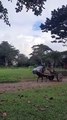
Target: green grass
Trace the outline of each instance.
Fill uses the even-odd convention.
[[[32,68],[0,68],[0,83],[3,82],[18,82],[24,80],[31,80],[35,79],[35,77],[32,73]]]
[[[20,91],[13,93],[0,93],[0,120],[67,120],[67,85],[57,85],[59,86],[54,86],[53,88],[53,86],[37,89],[30,90]],[[6,116],[4,116],[4,113],[6,113]]]
[[[36,78],[36,75],[33,75],[32,72],[32,68],[0,68],[0,83],[5,83],[14,82],[25,81],[36,80],[37,76]],[[67,71],[62,69],[62,70],[60,69],[58,69],[56,70],[62,72],[63,71],[63,75],[67,75]]]

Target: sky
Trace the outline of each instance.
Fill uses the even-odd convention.
[[[66,5],[67,4],[67,0],[47,0],[47,2],[45,4],[45,11],[44,9],[41,16],[35,16],[33,12],[30,9],[27,13],[25,7],[22,12],[18,13],[15,12],[15,6],[16,0],[13,0],[13,3],[7,1],[9,0],[6,0],[6,3],[5,0],[2,0],[4,7],[7,7],[8,11],[9,20],[11,24],[11,27],[7,26],[3,21],[4,20],[0,20],[0,44],[3,41],[8,41],[8,43],[9,43],[13,46],[20,51],[20,53],[24,54],[29,57],[31,57],[28,55],[32,52],[32,48],[31,48],[33,45],[42,44],[49,46],[50,48],[56,51],[56,50],[58,51],[62,51],[67,50],[67,47],[63,47],[62,44],[52,43],[51,42],[52,40],[50,32],[48,33],[46,33],[42,32],[40,28],[39,29],[40,24],[45,22],[47,16],[49,19],[51,16],[51,11],[54,11],[52,10],[59,8],[57,7],[61,8],[62,5]]]

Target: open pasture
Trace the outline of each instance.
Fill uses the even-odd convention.
[[[39,88],[28,90],[22,90],[14,92],[6,92],[8,93],[2,92],[0,94],[0,120],[67,120],[67,84],[62,84],[64,85],[48,86],[49,87],[45,86],[44,88]]]
[[[0,83],[4,83],[15,82],[25,81],[32,80],[36,78],[32,73],[32,68],[0,68]]]
[[[0,83],[9,83],[14,82],[27,81],[32,81],[37,79],[36,75],[33,75],[32,70],[32,68],[0,68]],[[67,70],[63,69],[55,69],[58,71],[62,72],[65,77],[67,74]]]

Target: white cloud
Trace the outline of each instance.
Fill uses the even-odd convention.
[[[46,6],[46,8],[43,12],[42,16],[38,16],[38,17],[34,15],[31,11],[31,10],[28,12],[24,12],[26,11],[25,9],[20,13],[16,14],[15,11],[14,6],[15,8],[15,0],[12,2],[14,3],[11,3],[7,1],[6,2],[3,0],[4,5],[7,6],[8,4],[9,15],[9,19],[11,23],[11,27],[7,26],[4,22],[3,24],[3,21],[0,21],[0,28],[1,26],[0,33],[0,44],[3,41],[7,41],[16,48],[20,50],[20,52],[28,56],[29,56],[29,55],[32,51],[31,47],[35,44],[45,44],[47,45],[54,50],[58,50],[63,51],[61,50],[66,50],[67,48],[62,46],[63,45],[58,44],[54,44],[53,42],[53,45],[50,41],[53,39],[50,37],[50,33],[46,34],[48,33],[42,33],[42,31],[41,30],[35,31],[34,31],[33,27],[36,22],[39,21],[44,22],[46,18],[46,17],[50,17],[51,13],[51,10],[55,9],[53,8],[62,7],[60,6],[67,3],[67,0],[63,1],[65,0],[47,0],[46,4],[45,8]]]

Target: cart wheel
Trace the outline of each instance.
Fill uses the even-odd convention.
[[[54,75],[47,77],[50,79],[48,80],[53,80],[54,79]]]
[[[63,77],[62,73],[58,73],[57,77],[57,81],[62,82]]]

